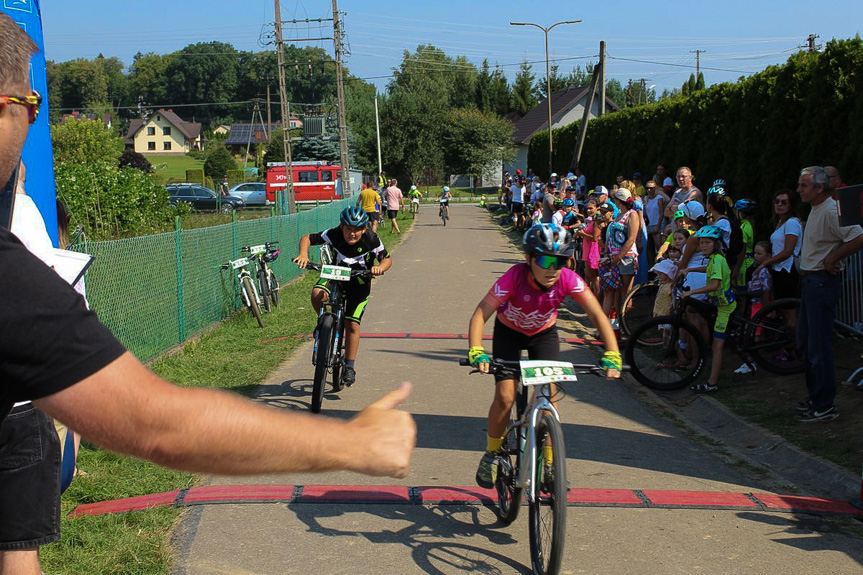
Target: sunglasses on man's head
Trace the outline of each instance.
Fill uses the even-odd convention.
[[[545,255],[543,254],[534,257],[534,260],[539,267],[543,269],[553,269],[558,270],[563,269],[567,265],[569,258],[560,256]]]
[[[35,122],[38,116],[39,110],[42,100],[42,96],[37,92],[34,89],[30,95],[26,96],[0,96],[0,104],[4,105],[13,104],[21,105],[26,107],[28,112],[28,120],[31,125]]]

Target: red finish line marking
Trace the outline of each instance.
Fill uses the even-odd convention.
[[[365,505],[383,504],[392,505],[496,505],[497,492],[476,487],[438,486],[366,486],[320,485],[304,486],[282,485],[229,485],[225,486],[206,486],[82,505],[78,506],[70,513],[70,517],[100,515],[143,510],[155,507],[218,504],[242,504],[271,503]],[[567,501],[569,506],[649,508],[738,510],[747,509],[756,511],[818,514],[847,515],[863,518],[863,510],[843,501],[817,498],[759,493],[713,492],[573,488],[568,492]]]
[[[373,339],[451,339],[464,340],[468,339],[467,334],[443,334],[421,333],[362,333],[360,338]],[[559,338],[562,343],[582,345],[588,345],[603,346],[602,342],[594,339],[572,338]],[[262,340],[258,343],[264,344],[293,339],[310,339],[314,336],[311,334],[295,334],[297,335],[285,336]],[[492,335],[484,335],[482,339],[489,342],[492,338]]]

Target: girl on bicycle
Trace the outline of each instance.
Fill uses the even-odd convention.
[[[723,238],[723,230],[716,225],[708,225],[699,229],[694,235],[698,240],[699,249],[708,262],[705,267],[696,267],[680,270],[684,274],[691,272],[706,272],[706,286],[683,293],[683,299],[700,294],[707,294],[709,302],[717,307],[717,314],[713,334],[711,369],[708,381],[689,387],[698,394],[718,391],[717,383],[720,371],[728,321],[737,306],[731,286],[731,270],[722,252]]]
[[[573,298],[584,310],[598,331],[606,350],[601,361],[609,379],[620,377],[621,357],[612,328],[595,297],[580,276],[565,266],[573,253],[572,235],[569,231],[551,224],[540,224],[529,229],[524,235],[522,245],[526,261],[511,268],[497,280],[477,307],[470,320],[468,360],[483,373],[488,373],[490,361],[482,346],[483,327],[490,317],[496,313],[492,349],[494,358],[519,361],[522,350],[527,350],[530,359],[557,360],[560,354],[560,344],[556,326],[557,310],[567,296]],[[500,449],[517,391],[515,379],[500,379],[496,377],[495,395],[488,414],[486,453],[481,458],[476,477],[478,485],[490,489],[493,485],[497,474],[495,455]],[[546,460],[551,461],[551,453],[545,453]]]

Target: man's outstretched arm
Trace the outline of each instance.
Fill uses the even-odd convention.
[[[173,385],[155,375],[127,352],[95,374],[64,390],[33,402],[41,409],[80,433],[85,439],[107,449],[149,460],[161,465],[181,470],[223,474],[246,474],[348,470],[370,475],[404,477],[409,473],[411,452],[415,443],[416,427],[410,414],[394,409],[408,397],[411,384],[404,384],[347,421],[268,407],[229,393],[203,388],[184,388]]]

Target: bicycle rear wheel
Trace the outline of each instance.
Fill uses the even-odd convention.
[[[326,314],[322,316],[318,325],[318,338],[311,404],[311,411],[318,414],[321,410],[325,384],[330,362],[330,357],[333,344],[334,320],[332,315]]]
[[[690,323],[671,316],[659,316],[648,321],[635,328],[627,341],[624,352],[626,361],[630,366],[632,375],[641,383],[650,388],[663,391],[680,389],[693,382],[703,369],[706,362],[707,347],[700,332]],[[681,365],[677,363],[682,354],[684,360]],[[686,343],[685,351],[681,345],[682,341]]]
[[[242,278],[241,287],[244,293],[244,299],[247,306],[261,328],[263,328],[263,323],[261,315],[261,311],[257,299],[257,295],[254,286],[250,277],[247,276]]]
[[[269,312],[270,310],[269,284],[267,274],[263,269],[259,269],[257,274],[258,284],[259,285],[261,301],[265,312]]]
[[[274,271],[268,268],[269,288],[269,292],[273,305],[277,307],[280,303],[280,286],[277,278]]]
[[[623,336],[629,337],[634,330],[640,325],[652,318],[653,306],[658,289],[658,282],[654,280],[633,288],[625,295],[621,305],[620,327]],[[650,341],[642,340],[643,345],[649,345]],[[659,346],[663,340],[659,340],[654,343]]]
[[[748,325],[745,333],[746,341],[745,347],[757,364],[766,370],[781,375],[801,373],[806,369],[796,342],[796,326],[788,324],[787,318],[791,315],[799,317],[800,300],[795,298],[784,298],[766,305],[753,316],[753,323]]]
[[[505,524],[509,524],[516,520],[520,509],[523,489],[516,486],[517,476],[520,465],[521,454],[520,445],[520,428],[514,428],[505,436],[498,459],[498,471],[495,486],[498,498],[498,514],[501,521]]]
[[[541,417],[536,430],[536,447],[538,455],[533,471],[536,499],[530,503],[529,511],[531,559],[534,573],[541,575],[559,573],[561,565],[565,540],[567,492],[566,473],[566,455],[562,430],[559,422],[550,412],[544,412]],[[550,443],[553,456],[551,466],[544,458],[544,448],[546,443]]]

